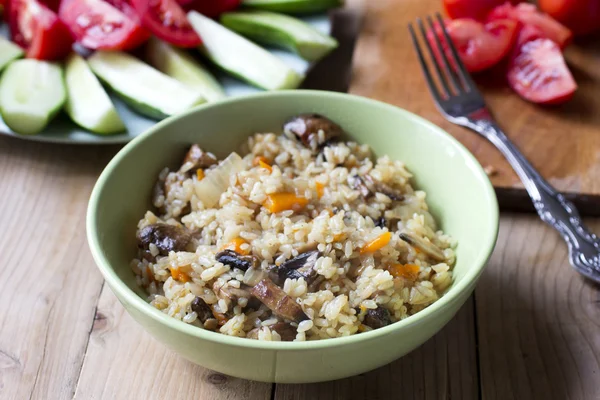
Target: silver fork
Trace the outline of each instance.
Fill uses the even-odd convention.
[[[418,40],[413,25],[409,23],[409,31],[430,91],[438,108],[448,121],[475,131],[493,143],[509,162],[524,184],[541,219],[559,232],[568,244],[570,264],[579,272],[590,279],[600,283],[600,240],[585,227],[575,206],[547,182],[500,129],[487,107],[483,98],[461,60],[445,28],[441,16],[437,12],[436,17],[443,32],[443,39],[434,34],[435,44],[442,60],[437,60],[432,47],[427,39],[425,27],[421,18],[417,19],[417,25],[430,56],[439,84],[435,83]],[[450,49],[455,68],[451,66],[448,57],[442,47],[442,39]],[[428,16],[427,21],[429,30],[434,30],[432,17]]]

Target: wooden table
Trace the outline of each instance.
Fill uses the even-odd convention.
[[[107,161],[118,151],[118,147],[86,147],[46,145],[0,137],[0,324],[0,399],[149,399],[186,398],[220,400],[227,399],[427,399],[551,399],[600,399],[600,288],[581,278],[568,264],[566,247],[560,238],[533,215],[502,215],[498,245],[472,297],[447,327],[416,351],[378,370],[340,381],[301,385],[273,385],[236,379],[198,367],[176,356],[149,336],[127,314],[104,283],[93,262],[85,239],[85,211],[92,186]],[[367,77],[360,78],[367,65],[377,66],[376,48],[368,59],[368,45],[357,63],[358,72],[352,91],[370,96]],[[590,220],[590,227],[600,232],[600,220]],[[433,106],[423,114],[435,116]]]

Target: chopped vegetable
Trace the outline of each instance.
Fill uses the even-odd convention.
[[[334,243],[335,242],[338,242],[342,240],[343,238],[344,240],[345,234],[343,233],[338,233],[340,234],[335,234],[333,238]]]
[[[411,233],[402,232],[404,233],[400,233],[400,238],[412,246],[416,249],[418,249],[435,260],[438,261],[444,261],[445,257],[441,249],[432,243],[425,240]]]
[[[266,157],[262,156],[256,156],[253,161],[253,165],[255,166],[259,166],[261,161],[264,163],[269,164],[269,160]]]
[[[171,267],[170,269],[172,278],[179,281],[185,282],[189,282],[191,279],[185,272],[180,269],[182,268]]]
[[[318,259],[321,255],[320,251],[315,250],[306,252],[286,261],[279,266],[273,269],[273,271],[277,276],[273,280],[282,286],[286,279],[296,279],[303,278],[309,285],[314,281],[317,276],[317,273],[314,268]]]
[[[360,254],[372,253],[382,248],[388,244],[391,239],[392,234],[389,232],[385,232],[379,236],[366,244],[360,249]]]
[[[214,318],[212,311],[209,305],[200,297],[196,297],[191,304],[191,308],[193,312],[196,312],[199,320],[203,323],[209,319]]]
[[[235,252],[241,255],[246,255],[250,254],[250,250],[248,246],[248,248],[242,249],[242,245],[247,244],[247,242],[243,239],[239,237],[237,237],[230,242],[224,245],[221,249],[222,250],[230,250]]]
[[[232,250],[227,249],[222,251],[216,255],[216,260],[226,265],[228,265],[232,268],[237,268],[243,271],[245,271],[250,268],[255,267],[258,262],[255,257],[247,255],[242,255]]]
[[[316,182],[315,184],[316,190],[318,197],[319,198],[320,198],[324,195],[324,191],[325,185],[319,182]]]
[[[230,182],[230,177],[243,170],[244,166],[242,159],[237,153],[233,152],[214,169],[207,171],[205,178],[200,181],[195,183],[195,193],[199,200],[201,200],[205,208],[211,208],[218,204],[221,194],[225,192],[229,186]]]
[[[283,318],[297,322],[309,319],[300,306],[292,297],[288,296],[285,292],[269,279],[268,278],[261,281],[251,289],[252,294],[256,297],[274,313]]]
[[[184,251],[192,239],[191,235],[187,231],[184,227],[161,223],[155,223],[147,226],[141,229],[138,234],[138,246],[142,249],[149,250],[151,243],[158,249],[160,254],[166,256],[171,251]]]
[[[196,172],[196,176],[198,181],[201,181],[205,176],[204,170],[202,169],[198,169]]]
[[[420,266],[413,264],[395,264],[388,267],[388,270],[392,276],[397,277],[402,277],[413,281],[417,279],[420,271]]]
[[[185,172],[199,168],[205,169],[210,167],[218,162],[216,156],[212,153],[203,151],[198,144],[192,144],[189,149],[184,158],[180,171]]]
[[[285,193],[274,193],[266,196],[268,197],[263,204],[264,207],[268,209],[271,213],[275,213],[287,210],[291,210],[298,211],[304,208],[308,203],[308,199],[295,195],[297,194],[284,192]]]
[[[389,310],[381,306],[376,307],[378,308],[368,310],[365,316],[363,323],[368,326],[374,329],[377,329],[391,324],[391,318]]]
[[[266,169],[270,174],[272,171],[272,166],[266,163],[261,160],[260,162],[259,160],[259,166],[262,168]]]
[[[315,151],[320,147],[326,146],[327,144],[343,134],[343,129],[337,124],[322,115],[316,114],[301,114],[290,119],[283,125],[284,134],[291,138],[295,137],[301,141],[305,146]]]

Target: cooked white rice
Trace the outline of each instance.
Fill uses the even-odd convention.
[[[243,170],[231,176],[229,186],[215,207],[206,209],[194,190],[199,178],[186,172],[164,170],[159,177],[169,183],[166,194],[154,198],[154,205],[163,211],[148,211],[138,225],[138,229],[160,222],[183,226],[197,236],[190,251],[172,251],[161,257],[155,245],[149,245],[150,257],[140,257],[131,263],[139,284],[148,291],[150,304],[168,315],[193,325],[232,336],[246,337],[248,333],[260,340],[282,341],[281,335],[270,327],[285,320],[263,305],[253,309],[249,298],[241,297],[233,300],[214,291],[220,287],[241,288],[243,284],[245,272],[216,261],[215,254],[234,239],[243,239],[240,249],[257,257],[263,270],[280,264],[311,248],[321,251],[314,267],[322,283],[313,288],[302,278],[285,280],[281,288],[301,306],[308,319],[291,325],[296,331],[295,341],[341,337],[372,329],[363,323],[366,313],[379,307],[388,310],[392,323],[407,318],[435,302],[451,284],[455,257],[452,239],[436,228],[435,220],[428,211],[425,192],[414,190],[410,183],[411,176],[402,162],[385,156],[373,161],[368,146],[349,142],[332,143],[316,154],[298,141],[285,136],[268,133],[254,135],[248,139],[248,154],[243,157]],[[365,198],[348,184],[348,176],[367,175],[403,194],[403,200],[393,200],[381,192]],[[272,213],[263,206],[268,194],[292,191],[309,201],[301,211],[288,210]],[[401,239],[400,232],[413,234],[443,251],[444,261],[436,260]],[[393,222],[391,238],[387,244],[373,252],[360,252],[365,245],[387,232],[388,228],[374,225],[381,216]],[[221,319],[209,318],[202,323],[190,305],[199,296]],[[272,171],[254,163],[257,156],[264,157],[272,166]],[[417,273],[403,273],[407,265]]]

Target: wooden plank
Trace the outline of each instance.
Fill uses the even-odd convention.
[[[484,398],[501,400],[534,398],[587,399],[600,399],[600,388],[598,377],[600,369],[600,294],[598,286],[584,279],[569,265],[566,245],[556,233],[536,218],[521,215],[502,217],[501,222],[500,237],[494,254],[476,289],[482,392]],[[591,228],[600,233],[600,220],[590,221]]]
[[[98,149],[44,145],[7,138],[0,138],[0,251],[3,266],[0,270],[0,301],[3,310],[0,314],[0,399],[49,398],[71,398],[75,389],[102,283],[101,276],[93,266],[85,237],[85,216],[87,201],[96,177],[115,149]]]
[[[477,80],[492,110],[508,135],[548,180],[560,190],[600,195],[600,165],[597,161],[600,154],[600,111],[600,69],[596,67],[599,51],[596,40],[590,40],[574,43],[567,51],[567,58],[580,87],[573,100],[561,107],[541,107],[523,101],[504,84],[503,74],[497,71],[479,76]],[[499,172],[491,179],[496,187],[521,188],[521,184],[509,165],[492,145],[472,132],[446,122],[436,108],[428,92],[406,29],[408,23],[441,10],[441,2],[437,0],[379,0],[365,2],[365,19],[354,57],[353,77],[350,92],[394,104],[416,113],[440,126],[455,136],[470,149],[484,166],[492,166]]]
[[[183,359],[152,338],[130,317],[106,284],[102,291],[84,362],[75,397],[79,399],[161,399],[180,398],[222,400],[247,399],[258,400],[270,398],[273,385],[237,379],[205,369]]]
[[[371,372],[342,380],[315,384],[293,385],[276,385],[275,400],[298,400],[302,399],[321,400],[360,400],[367,399],[371,400],[400,398],[411,399],[462,399],[466,400],[478,398],[478,373],[477,369],[473,299],[469,299],[447,326],[435,336],[418,349],[394,362]]]

